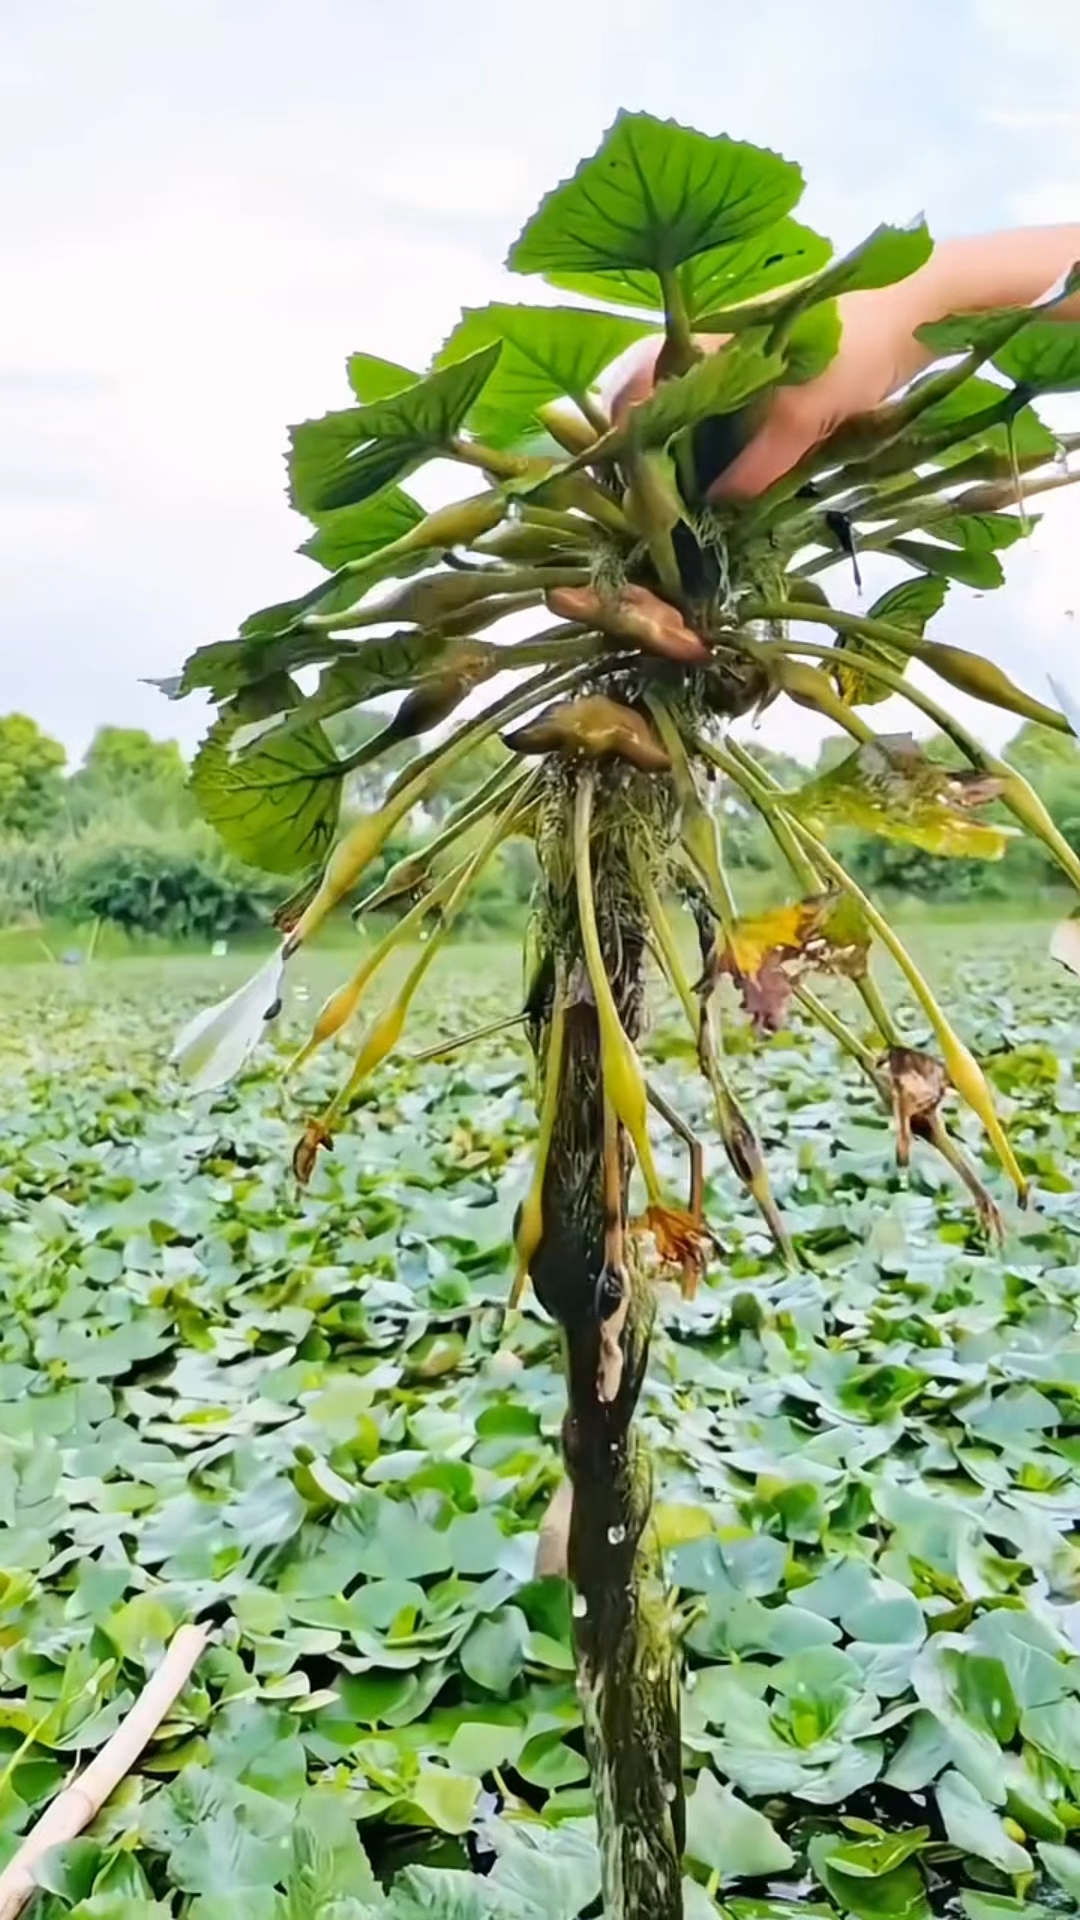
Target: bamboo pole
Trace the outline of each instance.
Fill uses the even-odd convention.
[[[128,1715],[86,1769],[57,1796],[32,1828],[0,1876],[0,1920],[15,1920],[37,1889],[34,1869],[48,1850],[80,1835],[133,1767],[185,1685],[206,1644],[208,1635],[204,1627],[189,1624],[179,1628],[159,1667],[146,1684]]]

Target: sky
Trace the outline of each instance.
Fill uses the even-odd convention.
[[[0,318],[0,710],[29,712],[78,759],[98,724],[136,725],[195,744],[208,716],[195,701],[171,706],[143,680],[174,672],[194,646],[230,636],[251,608],[303,591],[318,575],[295,551],[306,529],[286,505],[283,458],[287,425],[349,402],[343,362],[356,349],[423,366],[466,306],[530,293],[501,267],[507,246],[544,192],[595,145],[621,105],[774,147],[803,164],[809,186],[799,214],[845,248],[883,219],[903,221],[925,210],[934,236],[1080,218],[1080,21],[1076,0],[761,0],[740,8],[713,0],[546,0],[534,9],[486,0],[404,0],[48,0],[6,0],[0,87],[0,206],[6,267]],[[982,647],[1042,697],[1048,670],[1080,683],[1076,649],[1080,498],[1059,494],[1029,543],[1007,555],[1009,586],[980,602],[955,589],[940,637]],[[768,715],[768,741],[798,751],[813,737],[813,720],[783,703]],[[1050,418],[1075,426],[1077,403],[1063,403]],[[991,720],[981,730],[995,743],[1010,729]]]

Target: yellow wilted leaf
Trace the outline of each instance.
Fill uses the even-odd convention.
[[[865,973],[870,931],[856,902],[831,890],[739,921],[728,942],[718,941],[705,979],[711,986],[726,972],[737,982],[745,1008],[759,1029],[776,1032],[786,1015],[795,983],[807,970],[816,969],[857,978]]]
[[[831,827],[857,828],[912,845],[941,856],[996,859],[1002,856],[1015,831],[973,819],[971,809],[999,798],[1006,784],[1001,778],[969,770],[957,770],[929,761],[911,735],[892,735],[864,742],[855,751],[786,799],[787,809],[816,832]]]
[[[657,1545],[661,1551],[667,1551],[711,1535],[715,1529],[713,1517],[705,1508],[688,1504],[672,1502],[659,1504],[654,1508],[653,1521]]]
[[[752,975],[757,973],[765,957],[776,949],[800,951],[810,926],[818,924],[827,899],[824,895],[820,900],[789,903],[769,910],[759,915],[740,919],[727,949],[740,972]]]

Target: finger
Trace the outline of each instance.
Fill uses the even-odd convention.
[[[708,488],[708,499],[736,502],[754,499],[787,473],[826,435],[825,412],[803,408],[795,415],[781,405],[779,394],[771,406],[763,427]]]
[[[712,499],[751,500],[781,478],[844,422],[874,410],[932,364],[936,354],[916,337],[919,327],[955,313],[977,313],[997,307],[1034,304],[1080,257],[1080,225],[1001,232],[943,243],[919,271],[889,286],[840,298],[841,339],[836,356],[819,377],[801,386],[780,388],[773,396],[762,430],[708,490]],[[1056,305],[1047,318],[1070,319],[1080,314],[1080,295]]]
[[[609,367],[603,381],[601,390],[614,425],[621,425],[629,408],[647,397],[653,388],[656,363],[663,343],[660,337],[641,340]]]
[[[926,314],[925,318],[943,317],[947,313],[972,313],[1000,306],[1028,306],[1041,300],[1073,265],[1080,261],[1080,223],[1002,231],[959,239],[941,244],[921,271],[940,311]],[[1080,296],[1072,296],[1048,313],[1047,319],[1074,320],[1080,317]]]

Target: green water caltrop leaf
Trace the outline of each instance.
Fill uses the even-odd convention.
[[[805,277],[827,263],[831,250],[828,240],[788,216],[758,234],[698,253],[678,267],[679,284],[691,322],[709,331],[726,330],[724,322],[731,304],[750,301]],[[663,297],[657,273],[647,268],[628,268],[603,272],[548,272],[544,275],[554,286],[620,305],[663,311]]]
[[[934,518],[930,528],[934,539],[958,546],[971,553],[983,553],[1007,549],[1028,535],[1035,521],[1021,519],[1019,515],[1001,512],[963,513]]]
[[[996,364],[999,351],[1019,333],[1034,324],[1041,324],[1039,315],[1080,290],[1080,268],[1073,266],[1047,295],[1032,306],[994,308],[974,314],[957,314],[917,327],[915,336],[939,355],[946,356],[973,351],[985,357],[993,356]]]
[[[380,356],[358,352],[349,356],[346,365],[348,381],[356,399],[363,406],[391,397],[418,383],[422,376],[399,363]]]
[[[1072,1899],[1080,1899],[1080,1850],[1067,1846],[1043,1842],[1038,1845],[1037,1851],[1039,1859],[1054,1882]]]
[[[439,368],[420,381],[370,404],[329,414],[292,428],[290,435],[290,498],[295,509],[314,518],[368,501],[448,447],[477,400],[502,351],[496,341],[453,365]]]
[[[333,842],[337,827],[343,778],[332,742],[316,722],[295,731],[283,743],[270,739],[235,757],[231,745],[240,728],[281,710],[281,694],[267,685],[256,702],[238,698],[215,723],[200,748],[192,767],[191,786],[202,812],[232,853],[253,865],[278,873],[294,872],[323,860]]]
[[[391,486],[373,499],[320,516],[317,530],[298,550],[331,571],[349,563],[367,559],[412,530],[424,518],[424,511],[405,490]]]
[[[814,1875],[836,1902],[842,1912],[859,1920],[930,1920],[932,1919],[923,1876],[915,1859],[909,1857],[887,1873],[869,1878],[847,1873],[833,1863],[835,1853],[841,1850],[842,1842],[837,1834],[819,1833],[809,1843],[808,1856]]]
[[[891,1872],[910,1858],[915,1857],[925,1849],[931,1838],[930,1828],[923,1826],[898,1834],[881,1833],[862,1840],[854,1840],[839,1845],[828,1855],[828,1865],[834,1873],[858,1879],[876,1879]]]
[[[506,1694],[522,1669],[528,1637],[528,1621],[517,1607],[506,1607],[478,1623],[462,1646],[461,1656],[463,1668],[478,1686],[497,1694]]]
[[[994,356],[994,366],[1030,395],[1080,391],[1080,323],[1063,321],[1038,321],[1024,328]]]
[[[798,315],[782,335],[785,357],[784,384],[802,384],[820,376],[833,359],[840,345],[842,326],[839,308],[835,301],[827,300],[812,305]]]
[[[410,688],[436,670],[464,644],[475,650],[478,643],[450,640],[415,629],[405,629],[397,633],[356,643],[351,650],[322,669],[315,690],[292,708],[270,718],[275,744],[297,731],[332,718],[359,705],[391,693]]]
[[[953,1771],[942,1776],[935,1789],[938,1809],[949,1840],[964,1851],[971,1853],[1007,1874],[1014,1875],[1029,1872],[1033,1863],[1030,1853],[1009,1835],[999,1813],[983,1797],[977,1788],[961,1773]]]
[[[913,448],[924,438],[949,432],[953,442],[945,455],[939,451],[934,457],[940,462],[957,460],[979,449],[1007,455],[1010,435],[1005,423],[978,424],[984,414],[1007,409],[1011,422],[1011,434],[1018,458],[1054,458],[1057,442],[1030,404],[1016,409],[1011,405],[1009,389],[980,375],[973,375],[924,410],[911,431]]]
[[[904,225],[881,224],[845,255],[839,257],[808,287],[799,291],[798,301],[816,300],[881,288],[906,278],[927,262],[933,251],[933,243],[924,216]]]
[[[831,302],[844,295],[884,287],[907,277],[927,262],[933,251],[933,243],[924,219],[903,227],[883,224],[847,254],[833,259],[822,271],[776,305],[772,323],[778,334],[787,335],[799,316],[821,303]]]
[[[877,639],[838,634],[835,643],[837,652],[850,655],[852,659],[836,664],[835,679],[842,697],[852,706],[875,704],[891,697],[891,689],[871,675],[859,671],[854,657],[861,655],[889,667],[893,672],[902,675],[908,666],[909,655]],[[927,574],[920,578],[905,581],[885,592],[868,608],[867,619],[899,626],[921,638],[929,621],[941,610],[948,592],[948,582],[940,577]]]
[[[903,560],[909,565],[926,573],[982,590],[994,589],[1004,584],[1004,571],[993,552],[953,547],[935,542],[905,538],[896,538],[888,543],[885,551]]]
[[[703,1770],[687,1803],[687,1854],[705,1868],[719,1873],[723,1883],[746,1878],[755,1878],[782,1873],[794,1864],[795,1855],[765,1816],[745,1803],[728,1787],[722,1786],[711,1771]]]
[[[647,114],[621,112],[597,152],[546,197],[511,249],[507,264],[521,273],[589,273],[647,269],[657,274],[671,270],[698,254],[760,234],[793,208],[802,190],[801,169],[770,151],[723,137],[713,138]]]
[[[536,409],[564,396],[588,395],[610,363],[651,330],[650,323],[579,307],[535,306],[494,303],[488,307],[465,309],[462,319],[436,356],[436,366],[452,365],[498,341],[503,345],[499,360],[467,422],[483,441],[496,446],[511,444],[536,425]]]
[[[911,735],[882,736],[864,744],[786,799],[788,809],[808,825],[821,829],[855,827],[951,857],[999,859],[1008,845],[1008,831],[973,818],[972,808],[996,798],[1001,783],[985,776],[955,772],[927,760]]]
[[[631,411],[632,433],[638,444],[645,446],[664,445],[680,432],[705,418],[732,413],[780,379],[785,363],[781,354],[768,352],[763,332],[739,338],[696,364],[687,374],[665,381]]]

